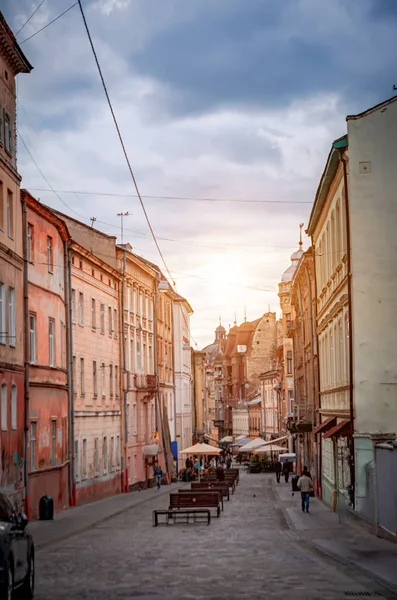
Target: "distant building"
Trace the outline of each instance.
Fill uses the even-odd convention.
[[[222,389],[223,385],[223,352],[225,348],[226,338],[226,331],[220,322],[215,332],[215,338],[214,342],[203,349],[205,353],[205,378],[204,403],[204,408],[206,428],[206,433],[212,441],[218,441],[227,435],[224,430],[224,410]]]
[[[240,435],[249,436],[249,416],[247,403],[232,409],[232,424],[233,436],[236,437]]]
[[[261,405],[261,418],[262,430],[261,435],[265,440],[269,440],[281,437],[279,413],[280,415],[279,396],[276,389],[279,382],[279,372],[275,369],[271,369],[260,375],[261,385],[261,396],[262,400]]]
[[[16,76],[21,73],[30,73],[32,67],[23,53],[0,11],[0,268],[0,382],[1,404],[1,438],[2,458],[0,468],[1,491],[9,495],[11,500],[21,503],[24,497],[24,487],[27,482],[28,466],[24,451],[27,433],[25,433],[24,364],[24,303],[23,298],[24,278],[22,214],[20,199],[20,185],[21,177],[17,171],[16,100]],[[29,513],[29,506],[25,506],[25,511]]]
[[[262,402],[261,395],[259,395],[247,403],[249,423],[249,438],[254,439],[260,437],[260,433],[263,431],[262,425],[261,402]]]

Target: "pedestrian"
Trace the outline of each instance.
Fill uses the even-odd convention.
[[[282,465],[280,461],[278,459],[275,464],[275,470],[277,483],[280,483],[280,478],[282,469]]]
[[[301,493],[302,507],[302,511],[309,513],[310,493],[313,489],[313,485],[312,480],[309,474],[307,467],[304,467],[301,477],[299,478],[297,486]]]
[[[289,479],[289,474],[290,470],[289,468],[289,464],[288,462],[284,462],[282,470],[282,472],[285,478],[285,482],[288,483]]]
[[[230,455],[228,455],[226,461],[226,465],[227,469],[230,469],[231,468],[232,460]]]
[[[160,465],[157,464],[154,470],[155,476],[156,477],[157,489],[159,490],[161,486],[161,481],[163,474],[162,470]]]
[[[186,464],[186,469],[192,468],[193,466],[193,462],[191,456],[188,456],[186,459],[185,466]]]
[[[225,476],[224,469],[222,464],[219,464],[216,471],[217,477],[217,481],[225,481]]]

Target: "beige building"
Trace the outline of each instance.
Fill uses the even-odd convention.
[[[20,184],[21,178],[17,171],[16,142],[16,76],[21,73],[28,73],[33,69],[24,55],[0,11],[0,384],[2,413],[1,420],[1,445],[3,453],[0,469],[1,489],[19,502],[23,499],[25,486],[28,481],[27,474],[28,465],[24,450],[25,440],[24,364],[23,259],[23,251],[22,212],[20,200]],[[28,504],[24,511],[29,512]]]
[[[121,491],[121,432],[121,370],[119,295],[121,288],[121,273],[117,270],[116,253],[116,238],[108,236],[69,217],[53,210],[66,223],[71,237],[72,335],[74,402],[74,473],[77,502],[110,495]]]
[[[271,369],[260,376],[261,384],[261,396],[262,400],[261,405],[261,418],[262,430],[261,434],[264,440],[269,440],[279,438],[281,434],[279,428],[280,422],[279,418],[280,410],[278,388],[280,377],[279,371],[275,369]]]
[[[242,405],[232,409],[232,423],[233,431],[232,435],[235,437],[242,435],[249,437],[249,414],[247,405]]]

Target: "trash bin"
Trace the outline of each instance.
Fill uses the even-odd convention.
[[[54,515],[54,504],[53,500],[51,496],[42,496],[39,502],[39,516],[40,520],[52,520]]]

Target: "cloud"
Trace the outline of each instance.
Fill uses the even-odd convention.
[[[145,198],[147,210],[179,292],[188,298],[194,309],[193,334],[201,347],[210,342],[220,313],[226,325],[243,317],[244,306],[252,320],[270,307],[278,310],[277,284],[297,245],[300,221],[307,222],[314,195],[332,140],[346,132],[345,115],[358,112],[387,97],[394,82],[395,30],[393,3],[368,0],[353,3],[348,0],[284,0],[280,2],[261,0],[217,2],[210,0],[170,0],[166,2],[84,1],[91,32],[142,195],[268,200],[274,203],[207,202]],[[95,225],[110,234],[120,233],[119,212],[128,210],[124,236],[138,252],[162,266],[137,199],[121,195],[135,194],[77,8],[22,46],[35,70],[18,78],[18,127],[29,148],[50,182],[57,190],[95,191],[99,195],[59,194],[66,206],[51,192],[33,191],[41,200],[88,222],[95,215]],[[18,38],[22,40],[66,9],[64,0],[46,2]],[[16,31],[34,10],[36,2],[3,0],[2,11]],[[20,141],[18,163],[24,186],[33,190],[46,186]],[[111,192],[119,196],[101,196],[101,192]]]

